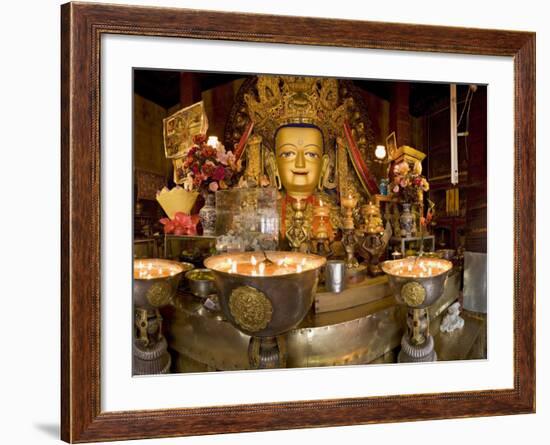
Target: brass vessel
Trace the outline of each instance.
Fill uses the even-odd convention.
[[[429,332],[429,317],[427,308],[436,302],[443,294],[448,275],[454,265],[450,261],[437,258],[428,258],[421,256],[383,262],[381,268],[388,276],[390,288],[397,301],[408,308],[407,321],[407,330],[401,340],[401,350],[398,356],[398,362],[426,362],[437,361],[437,355],[434,348],[434,341]]]
[[[183,273],[186,269],[186,266],[179,262],[169,260],[154,258],[156,259],[140,259],[134,260],[134,268],[137,268],[140,264],[145,265],[151,264],[157,267],[163,267],[172,269],[174,273],[170,275],[148,278],[143,278],[135,277],[133,281],[133,302],[136,307],[150,311],[157,309],[170,303],[176,292]]]
[[[228,260],[239,262],[250,262],[253,256],[261,260],[263,254],[256,252],[217,255],[206,259],[204,263],[206,267],[212,270],[218,293],[221,308],[228,320],[238,329],[244,333],[256,337],[269,337],[281,335],[296,327],[303,319],[312,305],[318,281],[320,268],[325,265],[327,259],[316,255],[297,252],[265,252],[268,260],[275,263],[286,258],[300,265],[302,261],[307,262],[307,267],[301,272],[278,275],[255,276],[232,273],[224,271],[224,266]]]
[[[403,259],[386,261],[381,264],[382,271],[388,275],[390,288],[397,301],[408,306],[418,308],[424,308],[431,305],[442,295],[447,277],[449,272],[453,266],[451,262],[447,260],[435,258],[410,257]],[[416,264],[425,264],[426,270],[430,269],[428,264],[433,264],[431,275],[426,271],[425,276],[415,275],[408,273],[408,266]],[[414,294],[423,294],[423,298],[410,296]],[[405,266],[400,269],[400,265]]]

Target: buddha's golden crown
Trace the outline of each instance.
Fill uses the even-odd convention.
[[[258,76],[255,94],[245,94],[245,101],[247,105],[249,117],[254,123],[254,132],[260,134],[271,149],[276,130],[282,126],[290,124],[311,124],[317,126],[323,133],[325,144],[340,133],[349,105],[349,99],[340,103],[338,79],[291,76]]]

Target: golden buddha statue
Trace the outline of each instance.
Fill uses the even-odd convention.
[[[281,218],[281,239],[286,240],[291,226],[297,233],[298,243],[315,237],[316,222],[313,210],[315,206],[324,205],[330,209],[327,223],[330,241],[334,240],[341,225],[340,194],[343,189],[357,192],[360,205],[368,199],[369,193],[364,190],[353,170],[343,132],[344,122],[350,123],[362,156],[369,161],[367,152],[373,144],[366,133],[366,113],[361,113],[356,100],[348,91],[347,96],[341,94],[341,81],[336,79],[292,76],[259,76],[242,87],[241,99],[237,98],[237,105],[230,118],[230,131],[226,133],[226,139],[230,141],[239,138],[247,122],[252,121],[254,143],[248,144],[247,150],[254,150],[255,154],[247,153],[247,158],[261,160],[270,184],[281,191],[278,205]],[[249,176],[257,176],[257,166]],[[359,219],[359,205],[354,215]],[[292,240],[288,239],[290,245],[294,248]],[[295,218],[297,211],[299,218]]]
[[[277,168],[281,183],[289,196],[298,200],[310,198],[318,185],[321,177],[322,163],[325,159],[323,155],[323,140],[321,131],[313,126],[302,126],[290,125],[279,128],[275,136],[275,153]]]
[[[323,182],[325,182],[328,171],[328,155],[324,153],[323,135],[320,129],[311,124],[290,124],[281,127],[276,131],[273,175],[278,178],[275,182],[279,182],[281,191],[278,205],[281,218],[281,233],[283,240],[286,236],[292,246],[292,235],[287,232],[294,224],[303,225],[303,229],[297,228],[302,234],[296,242],[296,250],[300,250],[300,245],[310,239],[315,237],[317,222],[314,215],[314,207],[323,204],[329,208],[328,232],[329,240],[333,240],[336,234],[336,230],[341,226],[339,210],[334,196],[330,196],[324,190]],[[295,220],[297,211],[303,211],[303,222]]]

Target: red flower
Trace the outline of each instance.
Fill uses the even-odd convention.
[[[220,165],[215,170],[212,176],[212,179],[216,181],[220,181],[220,180],[224,179],[225,175],[225,171],[224,167]]]
[[[190,176],[192,180],[192,187],[204,190],[209,190],[210,184],[214,182],[218,182],[221,189],[231,184],[236,172],[240,170],[240,165],[235,165],[233,153],[223,150],[219,150],[206,144],[207,136],[198,134],[193,137],[193,141],[194,145],[190,148],[185,159],[182,164],[182,168],[178,172],[178,177]]]
[[[201,150],[201,155],[205,158],[215,158],[216,156],[216,150],[208,146],[203,146]]]
[[[193,137],[193,142],[198,145],[200,145],[205,142],[206,142],[207,138],[206,134],[198,134],[194,136]]]
[[[202,174],[208,177],[212,176],[215,171],[215,165],[212,163],[207,161],[202,167],[201,170]]]

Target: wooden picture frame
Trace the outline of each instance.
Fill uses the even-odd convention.
[[[397,149],[396,134],[394,130],[393,132],[389,134],[386,138],[386,143],[387,155],[389,159],[394,159],[394,157],[397,151]]]
[[[94,4],[69,3],[62,6],[62,42],[61,51],[62,69],[61,188],[62,202],[61,283],[62,287],[61,338],[61,438],[68,442],[83,442],[345,425],[463,417],[532,413],[535,409],[535,33],[312,18]],[[100,162],[100,39],[103,34],[182,37],[203,39],[277,43],[504,56],[513,57],[515,78],[514,141],[515,147],[514,212],[514,387],[510,389],[276,403],[120,412],[102,412],[100,401]],[[311,29],[323,30],[312,34]]]

